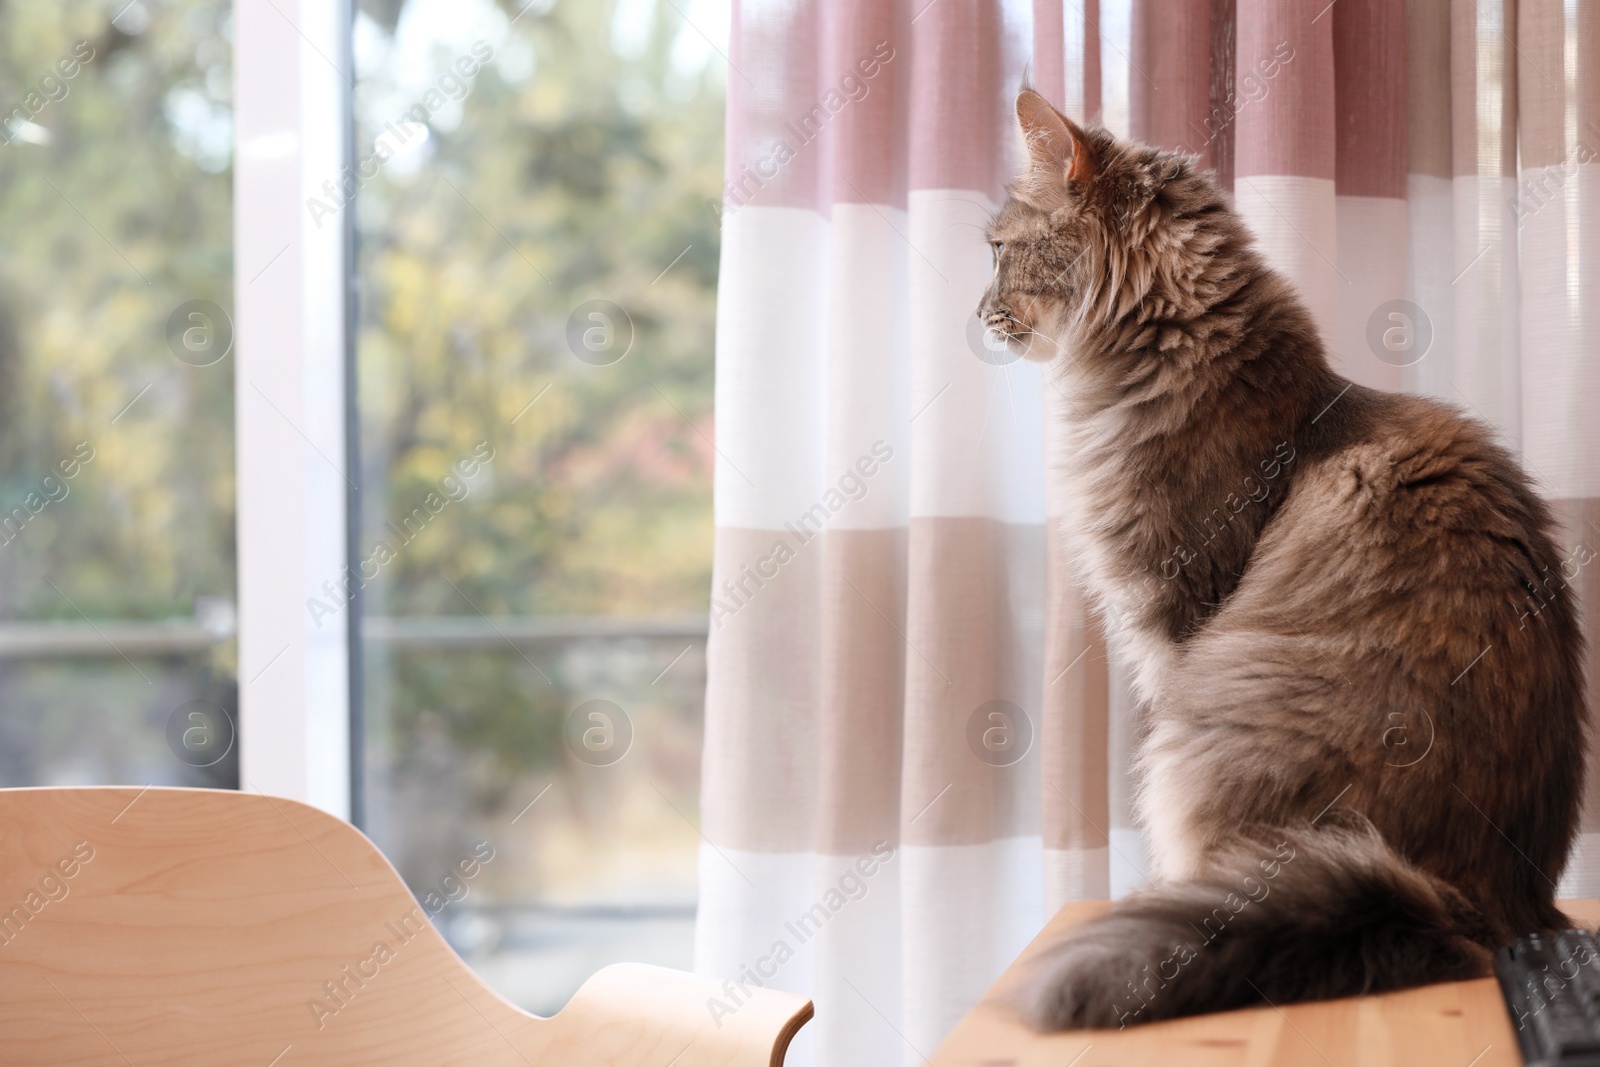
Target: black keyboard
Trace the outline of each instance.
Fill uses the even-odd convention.
[[[1593,934],[1578,929],[1525,935],[1495,954],[1495,969],[1527,1067],[1600,1067],[1600,945]]]

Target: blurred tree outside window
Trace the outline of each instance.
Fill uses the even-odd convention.
[[[0,786],[103,784],[237,786],[237,757],[229,727],[236,705],[233,443],[231,5],[220,0],[13,0],[0,5],[0,390]]]

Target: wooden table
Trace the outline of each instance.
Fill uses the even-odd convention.
[[[1522,1062],[1509,1019],[1494,978],[1442,984],[1395,993],[1274,1008],[1260,1007],[1117,1030],[1035,1034],[991,1004],[994,997],[1018,980],[1021,963],[1068,928],[1108,910],[1106,902],[1083,902],[1066,905],[933,1055],[931,1067],[1131,1067],[1144,1064],[1212,1067],[1521,1067]],[[1600,900],[1568,900],[1561,903],[1568,915],[1592,927],[1600,922]]]

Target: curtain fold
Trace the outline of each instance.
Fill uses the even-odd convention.
[[[1513,335],[1501,323],[1500,350],[1512,349],[1514,391],[1503,387],[1502,404],[1521,402],[1517,413],[1523,457],[1564,521],[1568,558],[1552,587],[1576,586],[1587,620],[1600,619],[1600,586],[1592,560],[1600,550],[1600,429],[1593,414],[1600,389],[1600,180],[1600,15],[1589,5],[1543,0],[1521,0],[1502,9],[1497,20],[1480,26],[1480,45],[1516,76],[1515,114],[1498,108],[1505,155],[1520,158],[1520,168],[1506,166],[1504,157],[1494,158],[1502,196],[1490,215],[1503,227],[1507,259],[1518,297]],[[1591,754],[1584,826],[1577,855],[1561,885],[1568,895],[1594,895],[1600,884],[1600,770]],[[1588,675],[1592,694],[1600,678],[1600,650],[1591,638]],[[1473,381],[1493,388],[1492,359],[1482,353]]]
[[[1062,532],[1074,504],[1055,477],[1060,403],[1033,364],[987,347],[973,312],[992,267],[982,233],[1018,160],[1010,105],[1024,77],[1072,117],[1196,154],[1229,186],[1269,260],[1301,287],[1342,373],[1372,387],[1428,392],[1480,413],[1523,455],[1565,520],[1570,574],[1591,614],[1600,610],[1590,560],[1600,548],[1595,419],[1584,417],[1600,395],[1591,324],[1600,199],[1596,15],[1558,0],[1227,0],[738,0],[733,14],[717,353],[716,535],[703,780],[698,969],[731,980],[708,1013],[735,1011],[754,982],[806,992],[818,1005],[789,1062],[818,1065],[920,1063],[1054,909],[1067,900],[1119,895],[1144,880],[1145,849],[1133,819],[1127,764],[1137,731],[1124,680],[1084,602]],[[1591,788],[1584,840],[1563,891],[1600,891],[1600,789]]]

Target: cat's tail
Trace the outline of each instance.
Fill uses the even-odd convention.
[[[1497,934],[1456,889],[1404,862],[1371,827],[1282,830],[1227,850],[1200,881],[1153,885],[1117,903],[1110,913],[1080,927],[1036,958],[1016,1003],[1030,1023],[1040,1029],[1111,1028],[1268,1002],[1273,1004],[1356,995],[1487,974]]]

